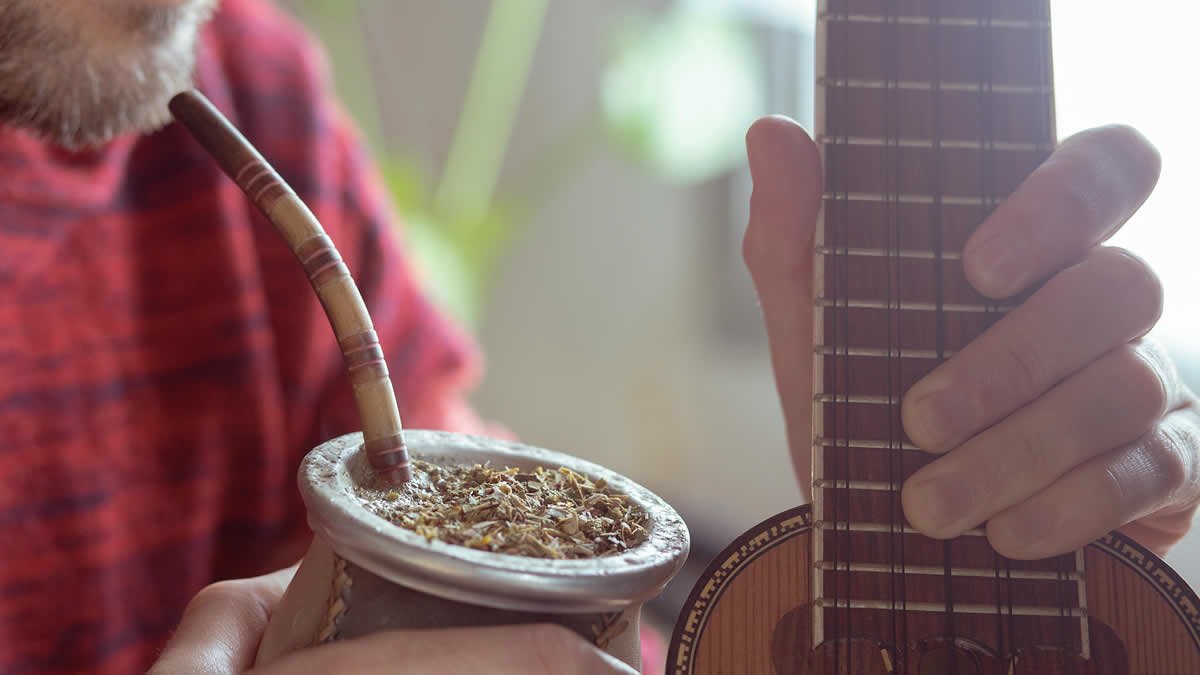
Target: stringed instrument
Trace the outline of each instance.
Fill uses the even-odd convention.
[[[1055,142],[1049,0],[820,0],[818,11],[816,137],[822,148],[826,192],[816,242],[813,502],[770,518],[744,534],[717,557],[692,591],[675,628],[667,666],[673,675],[1200,675],[1200,601],[1175,572],[1144,548],[1116,532],[1073,554],[1043,561],[1009,561],[991,549],[981,530],[944,542],[924,537],[906,526],[898,496],[903,480],[932,459],[909,443],[899,422],[902,392],[1001,317],[1005,308],[975,293],[964,277],[958,253],[974,227],[1050,153]]]

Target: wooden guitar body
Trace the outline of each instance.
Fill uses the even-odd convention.
[[[1021,598],[1021,606],[1041,606],[1049,612],[1035,622],[1009,617],[1009,605],[1002,600],[992,612],[956,619],[948,636],[943,614],[895,610],[852,624],[837,638],[814,646],[812,624],[816,611],[812,605],[813,521],[809,505],[773,516],[742,535],[716,558],[693,589],[676,624],[666,668],[670,675],[1100,675],[1195,675],[1200,672],[1200,599],[1160,558],[1116,532],[1084,549],[1088,659],[1078,656],[1078,617],[1058,616],[1054,593]],[[920,603],[920,584],[910,584],[907,602]]]

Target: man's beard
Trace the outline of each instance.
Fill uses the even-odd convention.
[[[154,131],[170,120],[167,104],[172,95],[190,87],[199,30],[212,13],[218,0],[185,0],[174,6],[158,6],[136,0],[0,0],[0,121],[29,129],[68,148],[102,145],[122,133]]]

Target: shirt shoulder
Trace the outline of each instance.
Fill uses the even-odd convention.
[[[320,158],[354,138],[352,126],[337,107],[324,50],[304,26],[295,18],[268,0],[225,0],[201,36],[197,52],[196,84],[263,154],[302,195],[320,186],[314,175],[337,168],[321,164]]]
[[[311,88],[327,80],[328,71],[325,56],[319,44],[298,19],[268,0],[224,0],[201,36],[200,65],[217,65],[235,87],[245,86],[253,89],[260,85],[289,85],[302,87],[301,93],[312,93]],[[218,64],[204,64],[205,60],[214,58]]]

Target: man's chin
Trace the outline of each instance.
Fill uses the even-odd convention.
[[[171,119],[165,114],[147,118],[138,124],[125,124],[115,123],[108,120],[98,120],[94,123],[76,124],[58,122],[55,118],[44,116],[35,120],[8,117],[0,109],[0,119],[6,125],[26,131],[54,145],[69,151],[78,151],[101,148],[119,137],[130,135],[153,132],[165,126]]]
[[[167,104],[172,95],[191,86],[198,34],[216,6],[215,0],[107,0],[90,5],[93,0],[76,0],[52,10],[40,0],[0,0],[0,21],[6,40],[0,40],[0,103],[0,121],[29,130],[53,142],[72,149],[102,145],[121,135],[154,131],[170,121]],[[98,5],[108,5],[109,17],[95,18]]]
[[[10,126],[26,130],[50,142],[70,150],[99,147],[122,135],[153,132],[171,121],[166,105],[172,95],[190,86],[190,69],[189,74],[171,82],[163,82],[152,90],[142,88],[95,98],[66,94],[56,99],[35,97],[17,102],[0,103],[0,121]]]

